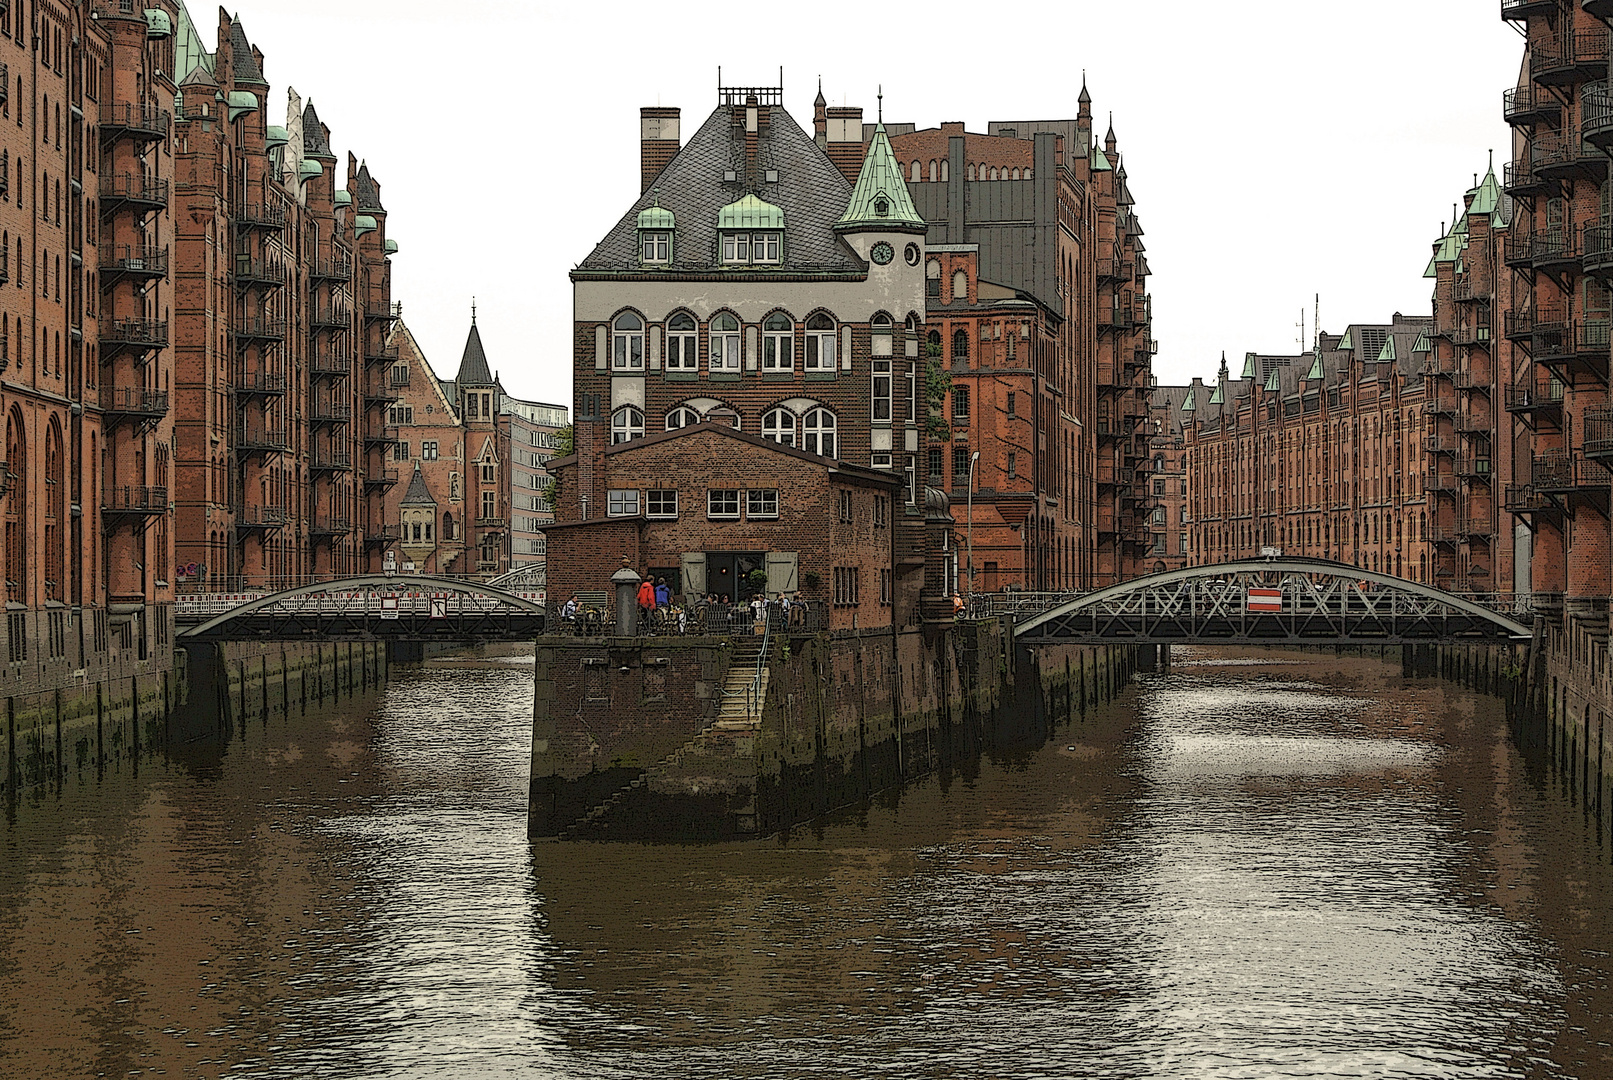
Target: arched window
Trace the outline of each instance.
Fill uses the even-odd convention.
[[[919,160],[916,159],[912,161],[910,171],[910,182],[919,182],[921,178],[921,165]]]
[[[645,435],[643,411],[631,406],[624,406],[614,411],[612,415],[611,438],[612,446]]]
[[[644,323],[634,312],[623,312],[613,321],[612,368],[619,370],[642,370],[644,366]]]
[[[952,350],[952,357],[953,361],[967,360],[969,355],[969,336],[966,329],[960,328],[953,333]]]
[[[762,366],[764,371],[784,372],[793,371],[793,322],[789,316],[779,311],[767,316],[763,323]]]
[[[929,163],[929,180],[934,183],[940,179],[939,174],[938,163],[934,158]]]
[[[711,319],[709,332],[710,346],[710,370],[715,373],[724,372],[738,372],[740,368],[740,343],[739,322],[735,316],[726,312],[720,312]]]
[[[693,372],[697,370],[697,326],[692,316],[686,312],[676,312],[667,322],[666,370]]]
[[[952,281],[952,303],[958,303],[967,302],[969,289],[967,272],[959,268],[954,274]]]
[[[837,449],[837,423],[835,415],[827,409],[817,408],[808,411],[804,419],[802,449],[831,458],[836,457]]]
[[[926,355],[930,357],[938,359],[941,355],[941,340],[939,330],[930,330],[927,335],[926,340]]]
[[[21,411],[14,408],[9,415],[7,423],[5,464],[10,473],[10,489],[4,502],[5,510],[6,594],[9,601],[26,602],[26,583],[28,579],[27,557],[30,545],[26,542],[26,518],[24,509],[29,502],[26,438]]]
[[[809,317],[805,325],[804,368],[808,371],[833,371],[836,363],[836,346],[835,325],[833,319],[825,313],[819,312]]]
[[[680,406],[670,411],[666,416],[665,427],[668,431],[676,430],[699,423],[701,419],[700,414],[692,408],[687,406]]]
[[[442,519],[441,532],[441,537],[444,542],[456,540],[456,535],[454,529],[454,520],[451,512],[444,512]]]
[[[949,180],[949,161],[943,158],[940,162],[940,179],[943,183]]]
[[[966,164],[966,180],[973,181],[976,179],[976,166],[972,163]]]
[[[998,179],[998,167],[990,167],[987,179],[994,181]]]
[[[762,438],[792,447],[796,445],[796,415],[788,410],[780,408],[776,408],[765,413],[762,419]]]
[[[1020,169],[1016,167],[1011,170],[1010,180],[1011,179],[1016,181],[1020,179]]]
[[[66,525],[66,498],[61,427],[53,416],[46,435],[44,520],[45,532],[45,576],[46,600],[64,600],[65,563],[63,531]]]

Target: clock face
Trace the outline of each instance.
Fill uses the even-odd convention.
[[[871,251],[871,257],[874,262],[880,265],[885,265],[890,263],[894,257],[894,250],[889,243],[881,241],[875,244]]]

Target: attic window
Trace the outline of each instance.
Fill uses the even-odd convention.
[[[877,217],[883,218],[889,216],[889,201],[882,196],[875,199],[874,204],[874,212]]]
[[[780,254],[782,233],[777,231],[759,232],[732,232],[723,234],[723,262],[728,263],[750,263],[773,264],[780,262]]]
[[[779,171],[770,169],[765,171],[764,176],[764,182],[769,183],[777,183],[779,180]]]

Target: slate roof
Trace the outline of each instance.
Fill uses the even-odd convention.
[[[745,168],[743,129],[732,125],[733,107],[719,106],[673,158],[649,190],[645,191],[573,273],[640,271],[637,214],[656,203],[674,213],[678,226],[674,237],[672,271],[733,271],[721,262],[716,224],[719,211],[747,194],[742,182],[724,182],[724,171],[731,170],[743,180]],[[768,275],[780,270],[815,273],[866,274],[866,265],[835,235],[834,226],[848,206],[853,186],[783,108],[774,106],[765,132],[758,133],[758,171],[777,170],[779,182],[761,184],[755,194],[784,211],[786,226],[782,265],[755,271]]]
[[[367,164],[362,162],[353,180],[351,193],[357,212],[376,212],[385,213],[385,209],[379,199],[377,186],[367,168]]]
[[[473,320],[470,328],[459,369],[454,381],[456,386],[488,386],[494,383],[479,334],[479,330]]]
[[[305,157],[336,159],[330,144],[311,99],[305,107],[303,118],[303,149]]]
[[[436,501],[429,491],[423,479],[419,463],[417,462],[409,485],[399,505],[436,505]]]
[[[230,47],[234,79],[237,84],[255,84],[267,87],[268,84],[253,54],[251,46],[238,17],[231,20]]]

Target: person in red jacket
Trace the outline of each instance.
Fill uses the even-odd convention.
[[[650,625],[650,620],[656,606],[656,600],[654,584],[652,579],[647,575],[641,583],[637,595],[637,603],[640,614],[640,626],[642,630],[648,632]]]

